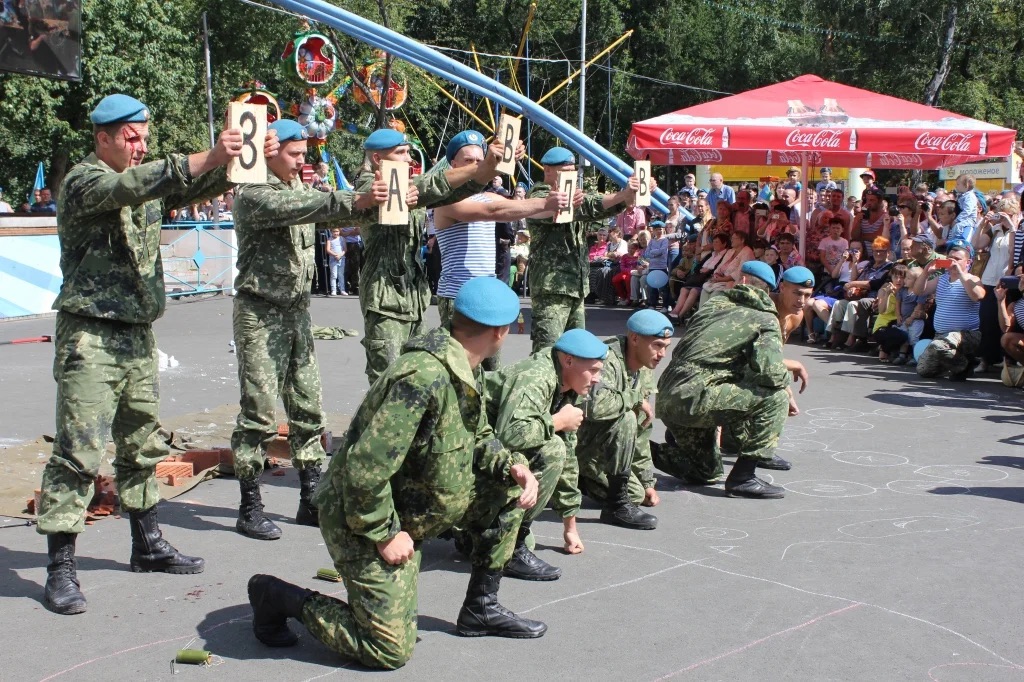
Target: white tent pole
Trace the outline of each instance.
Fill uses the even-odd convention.
[[[809,216],[809,211],[806,205],[805,199],[808,195],[807,190],[810,184],[807,152],[801,152],[801,168],[802,190],[799,194],[798,201],[800,208],[800,234],[799,245],[801,260],[806,264],[806,244],[807,224]]]

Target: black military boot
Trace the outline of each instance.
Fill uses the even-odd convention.
[[[236,527],[236,531],[241,534],[258,540],[275,540],[281,538],[282,530],[264,514],[261,496],[259,477],[247,480],[239,479],[241,494],[241,499]]]
[[[725,489],[728,497],[767,498],[784,498],[784,489],[770,484],[756,477],[755,473],[758,460],[746,457],[739,457],[733,467],[725,482]]]
[[[474,568],[471,573],[469,585],[464,603],[457,619],[457,634],[468,637],[483,636],[495,636],[513,638],[539,638],[546,632],[547,626],[541,622],[523,618],[510,611],[499,603],[497,597],[501,576],[501,571]]]
[[[790,462],[780,457],[776,454],[773,454],[771,460],[757,460],[756,468],[785,471],[791,470],[792,466]]]
[[[63,615],[71,615],[86,612],[87,602],[81,591],[76,571],[75,548],[77,534],[67,533],[56,533],[47,536],[48,552],[47,578],[44,590],[44,605],[52,612]]]
[[[643,511],[630,500],[628,488],[630,473],[613,475],[608,477],[608,496],[600,517],[601,521],[608,524],[632,529],[645,530],[656,529],[658,518]]]
[[[198,574],[204,570],[205,563],[202,558],[187,556],[180,553],[163,538],[158,524],[157,507],[155,505],[144,511],[129,511],[129,520],[132,538],[132,552],[130,560],[130,567],[133,572],[164,572],[172,574]]]
[[[298,470],[300,482],[300,502],[296,516],[296,524],[319,527],[318,509],[313,501],[313,496],[319,484],[321,473],[318,462],[314,466]]]
[[[273,647],[282,647],[293,646],[298,642],[298,638],[287,625],[288,617],[301,620],[303,606],[306,600],[317,593],[286,582],[270,575],[258,574],[251,577],[248,583],[248,594],[253,613],[253,632],[257,639],[265,645]]]
[[[561,569],[553,566],[536,556],[526,545],[526,539],[530,532],[530,524],[524,522],[519,530],[513,555],[504,568],[504,576],[513,578],[536,581],[549,581],[558,579],[561,575]]]

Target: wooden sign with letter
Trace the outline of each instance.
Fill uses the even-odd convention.
[[[652,195],[650,186],[651,170],[651,165],[650,161],[644,160],[639,160],[634,162],[634,174],[638,177],[640,184],[640,188],[636,195],[636,206],[644,207],[651,206],[652,200]]]
[[[267,131],[267,106],[232,102],[228,106],[228,127],[242,130],[243,144],[241,155],[232,159],[227,166],[227,179],[234,183],[263,183],[267,181],[267,168],[263,149]]]
[[[386,201],[380,205],[378,222],[383,225],[407,225],[409,221],[409,208],[406,202],[410,181],[410,163],[383,160],[380,165],[383,180],[388,184],[388,195]]]
[[[515,155],[516,149],[519,143],[522,120],[516,117],[504,113],[500,118],[497,130],[497,138],[504,146],[503,158],[496,168],[497,173],[509,175],[515,174],[516,166]]]
[[[553,223],[569,223],[574,221],[574,214],[573,197],[575,194],[578,175],[576,171],[560,171],[557,177],[557,186],[552,190],[566,193],[569,197],[569,203],[567,207],[558,210],[553,219]]]

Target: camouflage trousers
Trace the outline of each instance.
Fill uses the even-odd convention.
[[[454,312],[454,299],[439,296],[437,305],[440,318],[441,327],[450,329],[451,322]],[[500,349],[495,355],[489,358],[485,358],[481,364],[482,368],[486,371],[495,371],[501,366],[500,359],[501,355]]]
[[[919,376],[928,378],[938,376],[945,371],[954,374],[966,371],[971,361],[979,351],[982,335],[978,329],[970,331],[950,332],[941,334],[937,333],[918,360],[917,369]]]
[[[320,376],[316,357],[308,307],[289,311],[245,295],[234,299],[233,330],[237,353],[240,390],[240,410],[231,440],[235,474],[239,479],[250,480],[261,475],[267,447],[277,436],[276,406],[279,396],[283,403],[289,426],[288,441],[292,463],[298,469],[317,467],[327,457],[320,440],[324,429]]]
[[[644,500],[646,488],[655,486],[649,438],[654,424],[639,426],[646,415],[630,411],[613,421],[584,421],[578,433],[577,457],[579,464],[579,487],[582,493],[601,504],[607,500],[608,476],[629,472],[630,476],[628,488],[630,498],[636,505]]]
[[[51,456],[43,472],[36,530],[43,534],[83,532],[86,509],[94,494],[94,482],[105,454],[108,435],[112,436],[116,450],[114,465],[118,493],[122,510],[144,511],[159,502],[159,490],[154,475],[156,465],[170,453],[158,423],[159,394],[156,339],[149,324],[135,325],[59,312],[56,317],[54,376],[57,386],[56,413],[56,432]]]
[[[366,362],[365,372],[370,386],[392,364],[397,360],[405,343],[422,332],[422,320],[400,320],[367,310],[363,312],[365,332],[362,344],[365,350]]]
[[[542,446],[523,453],[529,461],[529,468],[538,480],[538,501],[532,509],[524,510],[517,507],[517,500],[522,491],[518,485],[508,486],[479,475],[476,482],[476,494],[461,525],[462,540],[472,547],[470,554],[473,567],[500,570],[512,556],[520,525],[532,523],[543,511],[553,494],[562,472],[564,462],[568,459],[573,447],[573,441],[557,435]]]
[[[321,510],[331,512],[321,516],[321,530],[328,550],[346,588],[348,602],[318,594],[304,602],[301,621],[317,639],[342,656],[373,668],[395,669],[401,667],[411,658],[417,637],[418,577],[422,553],[416,548],[413,558],[401,565],[390,565],[380,557],[374,545],[364,538],[354,536],[346,527],[339,507],[329,501],[321,505]]]
[[[551,347],[566,330],[585,327],[584,298],[554,294],[536,294],[531,295],[532,315],[531,329],[532,349],[531,353],[535,353],[542,349]]]
[[[658,415],[665,424],[667,430],[666,443],[652,453],[654,467],[666,473],[692,483],[702,483],[714,480],[724,473],[720,451],[717,441],[717,426],[723,426],[731,429],[738,457],[762,460],[770,460],[776,447],[788,414],[788,396],[785,390],[729,384],[706,387],[697,405],[674,405],[666,393],[659,395]]]

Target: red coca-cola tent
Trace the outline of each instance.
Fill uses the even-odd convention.
[[[627,150],[635,159],[646,159],[657,165],[718,164],[759,165],[801,165],[805,179],[810,165],[823,166],[911,169],[933,169],[1012,154],[1016,131],[931,107],[824,80],[816,75],[805,75],[798,78],[634,123],[627,144]],[[807,212],[801,216],[800,251],[804,255]]]
[[[914,169],[932,169],[1012,154],[1015,131],[931,107],[805,75],[798,78],[634,123],[627,144],[627,150],[635,159],[648,159],[658,165],[712,164],[769,165],[803,164],[826,166]]]

